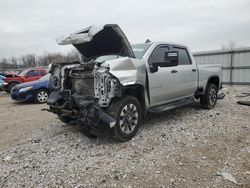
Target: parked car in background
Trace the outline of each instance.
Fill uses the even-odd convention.
[[[16,75],[14,74],[10,76],[6,76],[6,78],[4,80],[3,88],[6,92],[10,92],[13,87],[18,84],[32,81],[40,79],[43,76],[47,74],[47,70],[38,68],[40,69],[35,69],[23,70],[20,74]]]
[[[2,86],[4,82],[5,76],[1,74],[0,75],[0,91],[2,87]]]
[[[49,94],[48,86],[50,75],[49,73],[38,80],[15,85],[12,89],[11,92],[11,98],[16,101],[27,102],[45,103],[47,101]]]

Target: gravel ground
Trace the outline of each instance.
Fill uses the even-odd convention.
[[[227,87],[224,91],[227,95],[224,99],[219,101],[215,109],[211,110],[200,109],[198,104],[174,110],[160,114],[149,114],[136,137],[129,142],[119,143],[110,138],[96,139],[89,139],[80,134],[78,126],[68,126],[60,123],[58,119],[53,119],[46,128],[30,135],[20,141],[18,145],[12,146],[0,151],[0,187],[117,187],[222,187],[250,187],[250,107],[235,104],[238,98],[234,97],[244,91],[250,91],[250,86]],[[250,100],[250,96],[241,99]]]

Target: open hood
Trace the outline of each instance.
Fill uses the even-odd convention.
[[[106,55],[118,55],[122,56],[135,57],[131,47],[125,35],[118,25],[114,24],[108,24],[104,25],[94,25],[86,28],[78,32],[68,35],[70,36],[58,38],[57,41],[58,44],[63,45],[72,44],[86,59],[90,59],[96,57]]]

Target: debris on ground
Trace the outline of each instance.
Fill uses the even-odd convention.
[[[233,175],[227,172],[223,172],[221,173],[217,173],[218,176],[221,176],[225,179],[235,184],[237,184],[237,183],[236,179],[232,176]]]
[[[217,95],[217,99],[222,99],[226,96],[225,95],[224,93],[220,93]]]
[[[14,104],[8,96],[0,96],[0,187],[76,187],[80,188],[109,187],[155,187],[184,188],[209,187],[218,188],[222,187],[231,188],[239,187],[244,188],[250,188],[250,110],[245,106],[235,105],[238,100],[235,96],[242,91],[250,91],[250,86],[228,86],[224,100],[218,100],[215,108],[210,110],[201,109],[199,103],[173,110],[160,114],[148,114],[138,134],[130,141],[121,143],[109,138],[89,139],[79,132],[80,126],[69,126],[60,122],[55,115],[47,112],[40,112],[41,108],[45,108],[46,104]],[[230,172],[234,179],[227,175],[231,181],[224,179],[223,175],[215,176],[216,172]]]
[[[243,101],[239,100],[241,101],[237,101],[238,104],[243,105],[250,106],[250,101]]]
[[[241,98],[250,96],[250,93],[246,92],[242,92],[242,94],[240,95],[235,96]]]

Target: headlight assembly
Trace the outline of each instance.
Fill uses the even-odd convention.
[[[28,86],[30,87],[25,87],[20,89],[19,92],[22,92],[32,90],[33,86]]]

